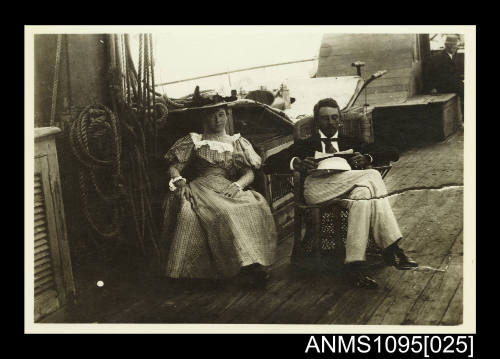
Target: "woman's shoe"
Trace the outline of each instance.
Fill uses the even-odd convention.
[[[255,288],[261,288],[266,285],[270,278],[270,274],[259,264],[253,264],[242,268],[240,275],[243,284],[250,287]]]

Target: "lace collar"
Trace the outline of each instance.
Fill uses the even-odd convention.
[[[226,143],[213,140],[202,140],[202,134],[192,132],[190,135],[196,149],[197,149],[205,145],[208,145],[210,149],[216,151],[220,153],[225,152],[233,152],[233,144]],[[239,138],[240,138],[240,133],[229,136],[233,141],[233,142]]]

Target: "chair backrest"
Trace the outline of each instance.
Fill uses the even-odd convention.
[[[348,138],[361,143],[373,143],[374,141],[372,119],[371,112],[366,115],[362,112],[360,108],[355,108],[347,112],[342,112],[342,121],[343,125],[339,128],[339,138]],[[294,140],[305,139],[311,136],[314,130],[313,116],[307,116],[297,121],[294,126]]]
[[[370,113],[366,116],[359,108],[355,108],[347,112],[342,112],[343,126],[339,128],[339,138],[347,138],[356,142],[363,143],[374,143],[372,118]],[[297,121],[294,126],[294,141],[308,138],[313,134],[314,128],[313,116],[307,116]],[[306,176],[297,171],[294,171],[294,194],[295,202],[302,204],[304,203],[303,186]],[[380,172],[383,179],[392,167],[389,163],[387,166],[373,167]]]
[[[308,116],[301,119],[296,122],[295,121],[294,127],[293,138],[294,136],[294,141],[296,141],[300,139],[304,139],[308,138],[313,134],[314,128],[313,118],[312,116]]]

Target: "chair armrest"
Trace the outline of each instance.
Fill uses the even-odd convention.
[[[292,174],[290,173],[270,173],[267,175],[280,178],[287,178],[292,176]]]
[[[294,183],[293,189],[294,195],[294,199],[297,204],[299,203],[303,203],[304,199],[303,198],[303,191],[304,177],[301,172],[294,170],[293,173],[293,185]]]
[[[390,169],[392,168],[392,165],[384,165],[382,166],[374,166],[370,168],[375,169],[380,171]]]
[[[374,169],[378,170],[381,174],[382,178],[385,178],[388,173],[392,167],[392,164],[387,164],[389,165],[383,165],[370,167],[373,169]]]

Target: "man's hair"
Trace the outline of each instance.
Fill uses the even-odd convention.
[[[338,108],[339,110],[339,115],[340,113],[340,108],[336,101],[332,98],[324,98],[326,99],[321,99],[314,107],[313,111],[314,119],[316,122],[318,120],[319,112],[320,108],[325,107],[329,107]]]
[[[445,39],[445,44],[448,43],[453,43],[457,44],[460,43],[460,35],[458,34],[448,34]]]

